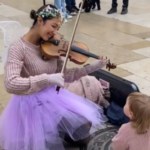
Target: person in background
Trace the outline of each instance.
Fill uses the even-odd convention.
[[[111,9],[106,13],[108,14],[112,14],[117,12],[117,8],[118,4],[117,5],[117,0],[112,0],[112,4]],[[128,13],[128,6],[129,0],[122,0],[123,2],[121,14],[123,15]]]
[[[132,93],[128,96],[126,103],[124,107],[124,112],[127,117],[130,118],[130,122],[122,125],[119,130],[117,136],[116,134],[112,140],[112,142],[111,146],[112,150],[150,150],[150,96],[148,96],[144,94],[136,92]]]
[[[79,68],[65,68],[64,72],[61,73],[63,61],[60,57],[53,57],[46,60],[42,57],[43,52],[42,47],[43,42],[53,38],[57,35],[58,31],[62,24],[62,20],[60,12],[54,5],[48,4],[39,8],[37,11],[33,10],[30,12],[30,16],[33,20],[33,24],[28,32],[11,45],[9,49],[7,60],[5,67],[5,85],[7,92],[12,93],[13,96],[1,115],[0,122],[0,148],[7,150],[64,150],[63,140],[66,134],[74,141],[83,141],[89,138],[90,134],[89,130],[98,127],[103,128],[107,119],[103,112],[103,108],[94,103],[89,100],[84,101],[82,97],[70,92],[64,88],[64,82],[72,82],[88,74],[100,69],[105,66],[109,61],[105,58],[101,58],[89,65]],[[49,46],[49,50],[53,50],[53,48]],[[55,89],[60,86],[59,91]]]
[[[74,15],[76,15],[79,10],[79,8],[77,8],[76,3],[76,1],[74,0],[65,0],[66,2],[66,8],[69,13],[69,14]]]
[[[72,18],[72,16],[68,14],[67,10],[66,9],[66,5],[65,0],[54,0],[54,5],[57,7],[58,11],[59,9],[64,19],[64,22],[69,22],[66,20]]]

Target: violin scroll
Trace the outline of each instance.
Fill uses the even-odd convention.
[[[116,64],[110,62],[110,60],[108,60],[108,63],[106,65],[106,70],[107,68],[109,72],[110,70],[111,69],[115,69],[117,67]]]

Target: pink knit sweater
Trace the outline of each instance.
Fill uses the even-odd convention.
[[[41,56],[40,47],[32,44],[26,41],[25,41],[21,38],[12,45],[11,46],[9,50],[8,58],[5,67],[5,86],[7,90],[9,93],[20,94],[28,94],[36,92],[46,88],[51,85],[51,84],[48,79],[48,74],[56,73],[60,72],[63,64],[62,60],[60,59],[53,58],[47,61],[42,60]],[[105,66],[105,62],[98,61],[97,64],[91,65],[85,66],[87,67],[78,68],[66,69],[64,73],[66,83],[67,82],[71,82],[78,79],[83,76],[84,76]]]
[[[111,144],[112,150],[150,150],[150,131],[146,132],[148,133],[142,134],[137,134],[135,130],[131,125],[131,123],[127,123],[127,124],[122,125],[120,129],[119,130],[118,134],[112,139],[112,146]]]

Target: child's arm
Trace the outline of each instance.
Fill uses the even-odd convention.
[[[126,125],[122,125],[118,132],[118,134],[114,136],[114,138],[112,140],[111,146],[111,150],[128,150],[129,146],[127,140],[128,142],[128,138],[127,133],[128,135],[127,126]]]

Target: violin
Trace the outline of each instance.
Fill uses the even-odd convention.
[[[41,43],[41,50],[42,58],[45,60],[47,60],[51,58],[57,58],[61,56],[66,56],[67,49],[68,45],[68,42],[61,38],[60,40],[58,39],[50,39],[49,41]],[[75,41],[71,46],[71,50],[70,50],[68,58],[73,62],[80,65],[85,63],[88,59],[90,57],[97,59],[101,58],[97,55],[90,52],[89,51],[88,47],[83,43]],[[108,63],[106,65],[106,69],[110,70],[111,69],[115,69],[116,67],[117,66],[109,61],[111,60],[108,60]]]
[[[74,44],[73,43],[74,38],[76,29],[77,29],[77,25],[79,21],[80,16],[83,5],[85,1],[86,0],[83,0],[81,3],[81,4],[76,20],[73,30],[72,34],[71,39],[68,46],[67,51],[65,51],[66,55],[65,53],[65,60],[62,68],[61,73],[63,73],[66,67],[68,58],[73,61],[79,64],[81,63],[81,58],[86,57],[84,58],[88,57],[92,57],[98,59],[99,59],[99,56],[96,55],[88,52],[83,49],[83,47],[85,48],[83,43],[80,43],[80,47]],[[51,49],[55,55],[51,55],[54,57],[57,57],[63,55],[64,55],[64,51],[58,47],[60,46],[58,45],[61,45],[59,41],[52,40],[54,41],[50,43],[46,42],[45,41],[42,45],[41,43],[41,47],[43,58],[51,57],[50,53]],[[109,62],[111,61],[109,60],[106,66],[106,69],[107,67],[109,71],[110,69],[111,68],[116,68],[116,65]],[[71,56],[71,53],[73,53],[82,55],[82,57],[73,57],[73,54]],[[58,86],[57,85],[56,91],[59,92],[60,87]],[[49,45],[53,46],[53,50],[52,47],[49,47]],[[64,48],[66,44],[63,44],[63,46]],[[45,0],[43,0],[43,1],[45,5]],[[57,49],[57,55],[56,53],[55,49],[56,51]],[[74,59],[74,58],[78,58],[79,59]],[[79,45],[78,41],[77,44]],[[59,56],[58,54],[59,52]],[[87,47],[86,48],[87,50]]]

